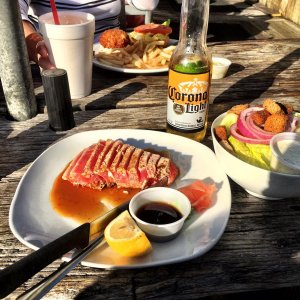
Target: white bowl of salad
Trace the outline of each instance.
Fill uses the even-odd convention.
[[[235,106],[230,110],[217,117],[214,121],[211,128],[215,154],[221,166],[229,177],[243,188],[249,193],[259,198],[268,199],[278,199],[299,197],[300,193],[300,174],[293,174],[283,173],[281,169],[273,169],[271,166],[272,152],[270,146],[270,142],[272,137],[282,132],[294,132],[300,135],[300,114],[294,111],[290,105],[284,105],[270,99],[266,99],[262,105],[239,105]]]

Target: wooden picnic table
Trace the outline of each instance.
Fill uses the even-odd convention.
[[[201,297],[249,291],[275,289],[285,287],[295,287],[299,285],[300,271],[300,202],[300,198],[272,201],[262,200],[250,195],[234,182],[230,181],[232,193],[232,206],[229,221],[223,235],[215,247],[202,256],[186,262],[149,268],[122,270],[109,270],[78,266],[74,270],[46,295],[44,299],[153,299],[197,299]],[[167,84],[167,73],[151,74],[127,74],[104,70],[94,66],[92,94],[82,99],[73,100],[73,104],[76,127],[66,132],[55,132],[49,129],[40,75],[37,67],[32,65],[33,80],[39,108],[39,115],[27,121],[18,122],[7,119],[4,97],[1,98],[0,135],[1,139],[0,174],[0,230],[1,234],[0,247],[0,268],[5,268],[33,251],[18,241],[9,228],[9,208],[18,183],[32,162],[51,145],[65,137],[87,130],[114,128],[135,128],[165,131]],[[299,55],[300,40],[256,40],[213,43],[208,45],[213,54],[227,57],[233,62],[225,79],[213,80],[210,99],[209,126],[214,118],[235,104],[257,101],[270,97],[283,102],[293,104],[296,110],[300,110],[300,66]],[[61,262],[57,260],[11,294],[13,299],[58,268]],[[203,143],[213,150],[210,129]]]

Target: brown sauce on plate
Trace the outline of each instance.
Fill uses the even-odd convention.
[[[114,207],[132,198],[141,189],[119,188],[115,187],[109,188],[104,188],[102,191],[74,185],[68,181],[62,179],[63,172],[57,176],[50,193],[50,199],[53,209],[62,216],[71,218],[81,223],[94,220],[98,216],[102,215],[110,209],[108,206]]]

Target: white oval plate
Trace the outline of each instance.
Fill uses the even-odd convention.
[[[10,227],[14,235],[24,244],[33,249],[37,249],[78,226],[72,219],[64,218],[53,210],[50,203],[49,194],[55,179],[71,159],[84,148],[101,139],[120,139],[129,144],[142,148],[151,148],[160,150],[168,150],[180,170],[180,175],[171,187],[177,188],[197,179],[202,180],[207,183],[215,183],[217,188],[213,201],[213,206],[201,213],[193,212],[184,225],[183,229],[177,238],[165,243],[153,243],[153,251],[144,257],[131,259],[122,257],[113,252],[106,244],[94,250],[81,264],[97,268],[137,268],[182,262],[202,255],[211,249],[222,236],[229,218],[231,205],[231,192],[228,178],[218,163],[212,150],[200,143],[178,136],[161,132],[133,129],[110,129],[106,130],[87,131],[75,134],[56,143],[43,152],[32,164],[22,178],[17,188],[10,208],[9,221]]]
[[[128,68],[121,67],[115,66],[101,62],[94,58],[93,60],[93,64],[96,66],[100,67],[107,70],[120,72],[124,73],[141,74],[150,74],[155,73],[168,72],[169,68],[168,67],[158,68],[148,69]],[[169,45],[175,45],[179,42],[176,40],[170,39]],[[99,45],[98,43],[95,43],[93,47],[95,52],[95,50]]]

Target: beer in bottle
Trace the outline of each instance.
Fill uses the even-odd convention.
[[[209,93],[211,78],[211,58],[206,45],[206,41],[209,12],[209,0],[182,0],[179,41],[170,61],[169,70],[167,110],[167,132],[176,134],[200,141],[205,137],[207,125],[207,121],[209,101]]]

